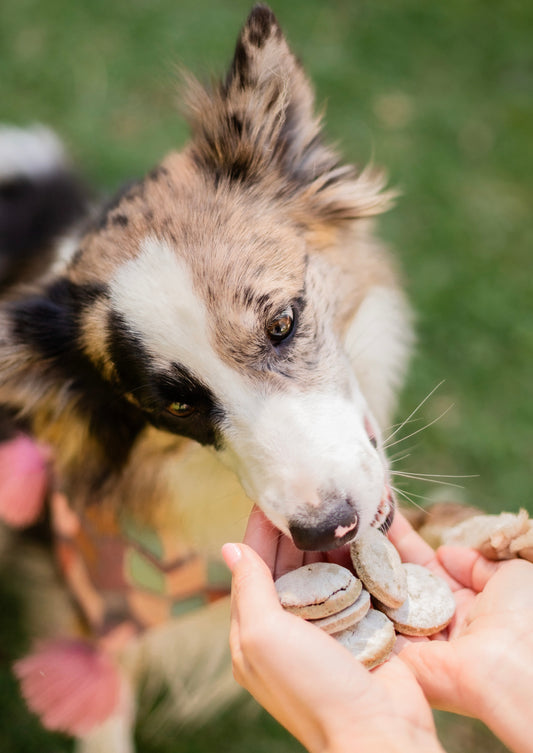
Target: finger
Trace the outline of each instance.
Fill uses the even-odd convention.
[[[405,641],[398,652],[399,658],[410,668],[431,706],[444,710],[464,712],[459,696],[456,679],[458,675],[453,659],[453,649],[450,643],[443,641],[409,641]]]
[[[318,551],[305,551],[304,554],[303,564],[305,565],[320,562],[324,560],[324,556],[322,552]]]
[[[239,620],[257,620],[269,610],[282,610],[268,566],[253,549],[245,544],[227,543],[222,548],[222,555],[232,574],[232,601],[238,609]]]
[[[475,604],[476,594],[472,589],[466,588],[454,591],[454,596],[456,603],[456,607],[454,615],[447,629],[448,636],[448,640],[455,640],[463,635],[468,628],[473,616],[473,608]]]
[[[419,535],[403,515],[398,510],[395,515],[390,529],[388,533],[390,539],[400,554],[403,561],[407,561],[426,566],[435,559],[435,552]]]
[[[275,569],[278,547],[280,538],[282,534],[271,522],[257,506],[254,506],[250,514],[244,537],[244,543],[251,547],[263,560],[267,565],[272,573]]]
[[[464,587],[469,588],[477,592],[482,591],[489,580],[501,566],[502,562],[489,561],[476,550],[464,547],[442,546],[437,551],[437,557],[447,572]]]
[[[275,564],[273,574],[275,580],[286,573],[301,567],[304,563],[304,551],[298,549],[290,538],[280,533]]]
[[[461,584],[456,581],[446,570],[441,564],[437,558],[435,552],[430,545],[425,542],[401,513],[397,511],[388,535],[390,539],[395,546],[399,553],[402,561],[415,563],[428,568],[433,572],[446,580],[452,589],[461,588]]]
[[[326,554],[326,560],[329,562],[340,565],[344,567],[353,571],[353,565],[350,554],[350,549],[349,545],[345,545],[341,547],[334,550],[328,551]]]

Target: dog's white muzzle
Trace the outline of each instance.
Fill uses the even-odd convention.
[[[365,423],[367,409],[361,396],[345,398],[333,393],[275,393],[254,406],[253,414],[240,414],[234,417],[228,429],[223,457],[238,475],[245,490],[279,529],[291,536],[298,547],[307,550],[326,550],[338,547],[375,522],[378,511],[383,505],[386,476],[384,458],[372,444]]]

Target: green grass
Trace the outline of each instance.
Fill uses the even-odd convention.
[[[327,104],[327,132],[350,159],[362,163],[371,159],[388,167],[392,184],[403,190],[397,208],[381,222],[381,234],[397,250],[418,320],[418,348],[397,416],[402,419],[439,383],[445,381],[419,412],[420,423],[410,424],[413,432],[451,407],[439,421],[393,450],[411,452],[401,467],[415,472],[477,476],[456,482],[463,488],[411,483],[404,488],[426,498],[459,498],[493,511],[523,506],[533,511],[531,488],[533,405],[530,390],[533,344],[533,277],[530,260],[533,245],[531,128],[533,124],[531,29],[533,24],[533,5],[517,0],[449,0],[445,3],[416,0],[352,0],[278,2],[273,6],[289,38],[316,84],[318,102]],[[229,60],[236,35],[250,3],[198,0],[90,0],[9,0],[0,6],[0,121],[49,123],[61,133],[87,177],[101,189],[111,190],[124,180],[143,173],[168,150],[181,145],[187,139],[175,95],[175,64],[184,64],[198,74],[220,72]],[[223,730],[226,750],[298,750],[264,715],[256,718],[234,713],[214,727],[188,732],[158,748],[144,746],[147,753],[222,750],[218,730]],[[4,753],[65,751],[69,748],[62,739],[42,734],[21,708],[6,670],[0,682],[0,747]],[[459,740],[457,750],[502,750],[481,729],[448,722],[449,749]],[[13,622],[2,646],[4,666],[21,645]],[[5,611],[17,612],[12,592],[1,600]]]

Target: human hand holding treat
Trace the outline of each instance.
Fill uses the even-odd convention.
[[[529,723],[533,692],[533,637],[531,629],[533,618],[533,563],[520,559],[498,562],[488,560],[476,550],[457,546],[444,546],[434,552],[416,533],[402,516],[397,516],[390,532],[391,539],[403,557],[423,564],[448,577],[452,585],[457,605],[456,613],[440,641],[422,638],[415,641],[399,638],[396,647],[400,657],[412,670],[431,704],[435,707],[479,718],[512,750],[518,753],[530,753],[533,749]]]
[[[432,637],[398,637],[394,657],[369,673],[335,641],[308,623],[280,608],[269,572],[278,576],[310,562],[318,562],[320,554],[297,551],[258,511],[253,512],[245,540],[259,550],[268,567],[246,546],[227,545],[224,554],[234,575],[232,603],[232,649],[236,679],[310,750],[351,751],[357,734],[358,750],[364,753],[380,750],[441,750],[427,708],[418,692],[421,687],[432,705],[481,718],[515,753],[529,753],[533,750],[528,733],[529,710],[533,699],[533,647],[530,635],[533,565],[520,559],[500,563],[490,562],[473,549],[444,547],[436,553],[398,513],[389,535],[402,559],[420,565],[446,580],[453,592],[458,610],[447,628]],[[325,559],[349,565],[349,551],[345,548],[325,555]]]
[[[318,558],[317,552],[309,555],[296,549],[258,510],[253,512],[244,541],[251,545],[226,544],[222,552],[233,574],[231,644],[236,679],[283,725],[311,752],[326,751],[330,753],[352,750],[355,738],[361,753],[382,752],[384,744],[390,752],[443,751],[436,737],[431,712],[415,680],[404,664],[396,656],[370,673],[335,640],[306,621],[282,609],[272,579],[272,573],[280,575]],[[332,558],[349,563],[349,551],[332,553]],[[251,547],[259,550],[260,558]]]

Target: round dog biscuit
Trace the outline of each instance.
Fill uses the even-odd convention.
[[[434,634],[445,628],[451,620],[455,611],[455,601],[452,593],[447,583],[424,567],[413,563],[407,563],[403,565],[407,578],[407,598],[399,608],[391,608],[384,605],[378,606],[392,621],[397,631],[405,635],[414,636],[425,636]]]
[[[401,562],[400,556],[394,546],[385,535],[375,528],[371,527],[362,536],[355,539],[350,546],[351,557],[358,577],[362,580],[365,587],[374,597],[387,606],[395,608],[400,606],[405,600],[407,596],[407,590],[406,575]]]
[[[318,562],[303,566],[280,577],[275,584],[279,599],[284,609],[304,618],[316,619],[326,617],[337,612],[354,603],[362,589],[362,582],[345,568],[339,565],[331,563]]]
[[[364,618],[354,626],[332,636],[349,650],[368,669],[374,668],[388,659],[393,649],[396,638],[393,623],[381,612],[371,608]]]
[[[354,603],[339,612],[323,618],[312,620],[309,621],[329,634],[333,634],[345,630],[360,621],[367,613],[370,608],[370,595],[364,588]]]

